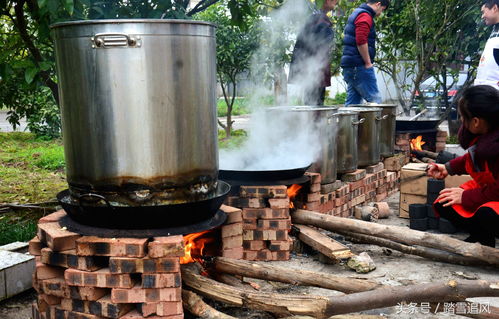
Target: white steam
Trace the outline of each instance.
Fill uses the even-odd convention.
[[[254,56],[251,72],[254,85],[251,89],[252,95],[248,97],[253,111],[251,118],[247,141],[238,150],[220,150],[220,169],[233,170],[281,170],[309,166],[321,156],[321,131],[313,119],[315,112],[296,112],[290,111],[291,107],[278,107],[269,109],[258,104],[262,97],[274,94],[266,77],[282,74],[284,69],[284,63],[276,58],[279,49],[284,50],[285,42],[291,41],[294,45],[294,39],[305,24],[311,13],[310,4],[307,0],[288,0],[280,9],[274,10],[269,18],[264,20],[265,35],[259,49]],[[298,84],[291,86],[299,92],[303,90],[317,79],[316,70],[322,62],[309,60],[303,66],[303,73]],[[277,99],[286,106],[286,99]],[[267,61],[266,67],[262,67],[262,61]],[[282,85],[287,87],[287,81]]]

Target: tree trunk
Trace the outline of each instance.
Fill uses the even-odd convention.
[[[182,292],[182,301],[184,308],[194,315],[200,318],[205,319],[236,319],[236,318],[225,314],[215,309],[204,302],[201,297],[194,293],[190,291],[183,289]]]
[[[380,287],[379,283],[369,280],[347,278],[329,274],[297,269],[292,269],[276,266],[266,263],[258,263],[241,260],[237,260],[221,257],[216,257],[213,262],[213,266],[217,272],[221,272],[248,277],[266,280],[277,281],[297,285],[312,286],[335,290],[347,293],[357,292],[371,290]]]
[[[465,257],[464,256],[430,248],[415,246],[409,246],[389,240],[367,235],[350,232],[343,232],[335,231],[343,235],[344,235],[346,240],[359,243],[367,243],[389,248],[405,253],[418,256],[437,261],[463,265],[486,265],[486,263],[482,261],[473,258]]]
[[[481,260],[496,267],[499,267],[499,249],[497,249],[475,243],[468,243],[445,235],[435,234],[408,229],[404,227],[375,224],[358,220],[349,219],[327,215],[305,210],[296,210],[292,215],[292,222],[302,224],[311,225],[335,232],[336,231],[346,231],[359,233],[387,239],[410,245],[416,245],[438,249]]]

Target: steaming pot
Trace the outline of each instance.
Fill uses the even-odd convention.
[[[103,195],[112,203],[131,205],[149,204],[154,205],[181,203],[209,198],[216,189],[218,169],[218,156],[216,112],[215,26],[207,22],[178,20],[131,19],[127,20],[95,20],[59,23],[52,26],[54,36],[60,95],[67,178],[72,195],[79,196],[90,192]]]
[[[359,119],[359,112],[347,111],[340,111],[337,113],[339,120],[336,148],[337,168],[337,173],[343,174],[346,173],[353,172],[357,169],[358,163],[358,130],[359,124],[363,123],[366,120],[363,118]]]
[[[380,123],[382,120],[382,109],[373,107],[355,107],[349,106],[340,108],[340,111],[353,111],[359,113],[359,118],[363,118],[364,122],[359,125],[358,132],[358,141],[357,145],[358,149],[358,166],[363,167],[377,164],[380,160],[380,144],[379,140],[380,132]]]
[[[389,157],[394,155],[395,135],[396,123],[397,105],[393,104],[367,104],[363,105],[350,105],[350,106],[382,108],[382,119],[380,129],[380,155],[383,157]]]
[[[319,140],[321,144],[321,147],[319,155],[312,165],[309,171],[316,172],[321,174],[321,183],[326,184],[335,183],[337,176],[336,145],[339,119],[337,114],[338,110],[338,107],[323,107],[304,106],[291,108],[293,112],[298,112],[298,114],[303,114],[307,118],[312,120],[314,124],[314,128],[318,131]],[[295,127],[298,129],[304,125],[310,125],[310,121],[308,124],[305,120]]]

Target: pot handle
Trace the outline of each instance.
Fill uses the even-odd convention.
[[[138,36],[132,36],[127,34],[121,33],[99,33],[92,37],[91,38],[92,44],[92,48],[98,48],[121,47],[141,47],[141,38]]]
[[[365,122],[365,118],[362,118],[357,121],[354,120],[352,121],[352,125],[357,125],[361,124]]]
[[[113,208],[113,207],[110,203],[104,196],[92,193],[85,193],[87,194],[78,195],[77,198],[79,206],[85,206],[83,205],[82,204],[82,198],[88,197],[93,198],[91,197],[96,198],[100,200],[103,200],[109,208]]]
[[[388,118],[388,115],[386,114],[381,117],[376,117],[376,121],[379,121],[384,120]]]

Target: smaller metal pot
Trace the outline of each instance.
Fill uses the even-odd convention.
[[[337,173],[342,174],[352,172],[356,170],[358,165],[358,150],[357,146],[358,140],[358,126],[366,120],[363,118],[359,119],[359,113],[351,111],[341,111],[337,113],[339,119],[337,140],[336,147],[337,169]]]
[[[380,155],[383,157],[389,157],[394,155],[395,135],[397,108],[397,104],[378,104],[368,103],[370,104],[356,105],[349,105],[356,107],[367,107],[382,108],[382,120],[380,124]]]
[[[382,118],[382,109],[373,107],[355,107],[349,106],[340,108],[339,111],[354,111],[359,113],[359,117],[366,119],[363,123],[359,125],[358,134],[358,141],[357,145],[358,149],[358,166],[361,167],[369,166],[377,164],[380,160],[380,130]]]

